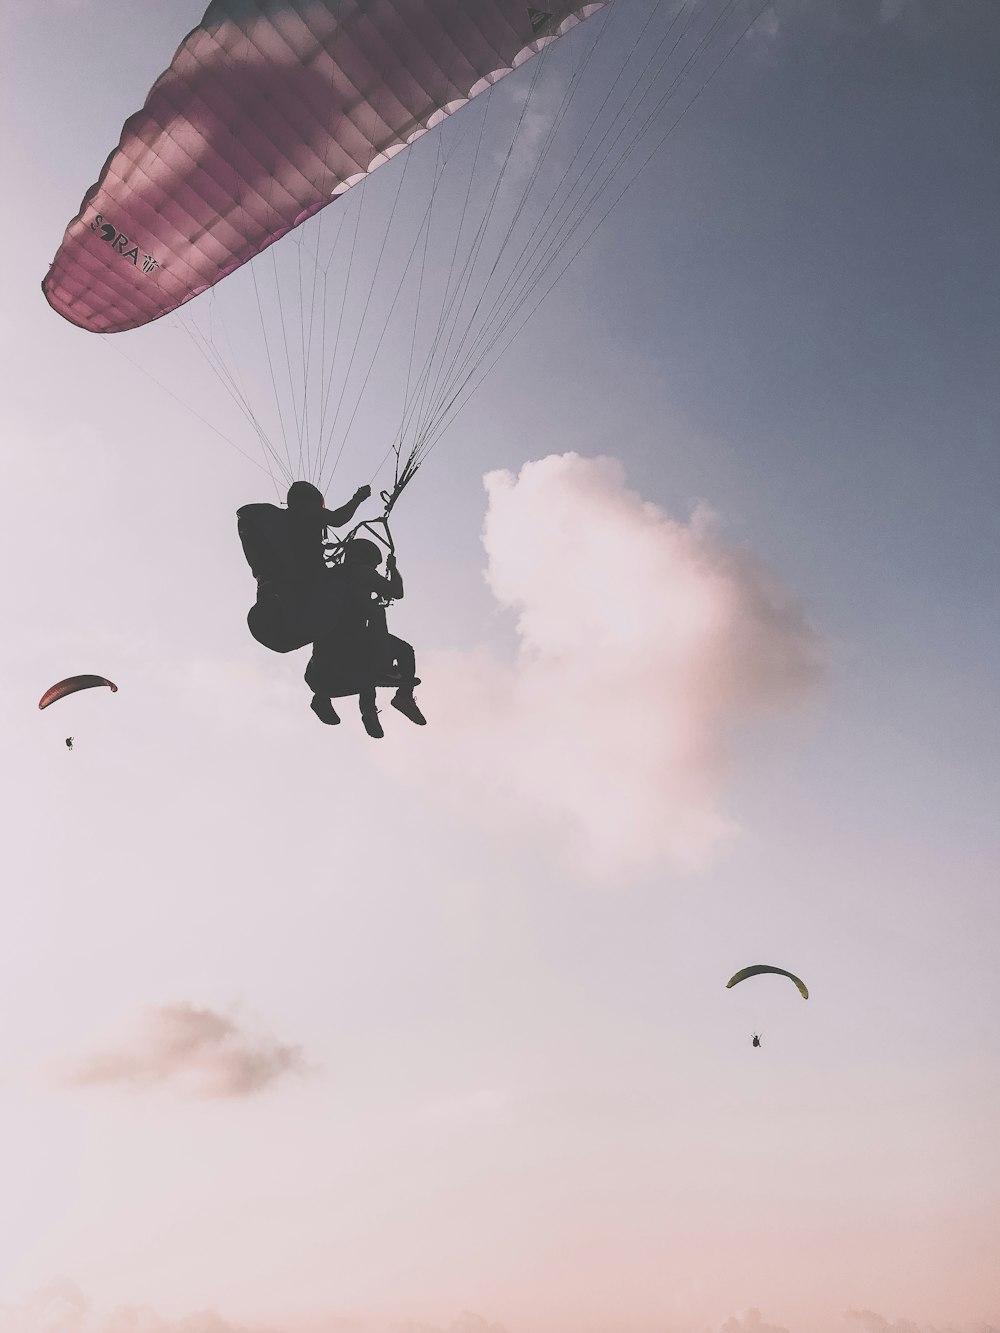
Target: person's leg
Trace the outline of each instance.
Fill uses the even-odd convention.
[[[391,701],[392,706],[417,725],[426,725],[426,720],[416,703],[413,693],[414,688],[419,681],[415,673],[415,654],[411,645],[391,634],[388,638],[394,661],[398,666],[402,681]]]
[[[327,725],[338,725],[341,720],[334,707],[331,699],[314,693],[310,706],[319,719]]]
[[[403,686],[408,686],[412,691],[412,685],[415,680],[415,655],[412,646],[407,642],[391,634],[386,636],[384,652],[387,658],[393,665],[402,679]]]
[[[376,690],[373,684],[364,687],[359,693],[359,703],[363,724],[367,733],[373,738],[382,738],[384,733],[378,718],[378,711],[376,705]]]

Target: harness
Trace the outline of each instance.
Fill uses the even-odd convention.
[[[385,509],[381,517],[373,519],[366,519],[356,524],[342,537],[323,542],[323,557],[327,568],[334,568],[343,564],[347,545],[356,538],[366,536],[371,538],[390,555],[395,555],[395,547],[389,523],[389,516],[396,501],[416,469],[409,472],[405,470],[391,491],[385,490],[379,493]],[[377,603],[385,609],[392,605],[392,599],[380,596]]]

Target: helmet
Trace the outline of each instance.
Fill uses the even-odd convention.
[[[380,549],[375,542],[362,538],[354,538],[347,542],[344,548],[344,561],[366,564],[376,567],[381,563],[383,557]]]
[[[324,497],[317,487],[307,481],[297,480],[290,486],[286,497],[289,508],[298,508],[316,506],[322,507],[324,503]]]

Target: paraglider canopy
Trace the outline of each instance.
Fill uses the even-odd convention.
[[[39,709],[43,709],[66,696],[81,690],[102,686],[106,686],[113,692],[117,692],[118,686],[106,678],[91,674],[83,674],[64,679],[50,687],[42,696],[38,705]]]
[[[784,969],[775,966],[759,964],[746,967],[734,974],[726,984],[726,989],[730,988],[751,977],[762,974],[774,974],[786,977],[793,982],[804,999],[809,999],[809,993],[805,984],[799,977]]]
[[[365,428],[364,400],[379,416],[378,435],[398,412],[372,476],[394,459],[384,517],[525,324],[609,216],[755,22],[729,0],[627,5],[598,0],[326,0],[212,0],[122,133],[69,225],[42,287],[57,314],[96,335],[134,331],[172,314],[257,439],[266,473],[320,484],[311,494],[293,484],[288,505],[320,504],[347,444]],[[179,394],[161,385],[241,454],[246,451]],[[274,403],[253,399],[266,364]],[[398,158],[368,193],[363,184]],[[221,301],[196,300],[225,284]],[[517,82],[494,96],[493,89],[510,75]]]
[[[124,124],[121,139],[70,225],[42,287],[49,302],[64,319],[96,333],[131,330],[173,311],[229,274],[334,200],[449,115],[604,5],[608,0],[548,0],[544,11],[513,0],[449,0],[446,4],[392,0],[344,5],[334,0],[285,0],[279,5],[246,4],[246,0],[213,0],[200,24],[189,33],[139,110]]]

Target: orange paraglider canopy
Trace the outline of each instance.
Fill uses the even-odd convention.
[[[102,686],[106,686],[113,692],[117,692],[118,688],[113,682],[101,676],[90,674],[82,674],[63,679],[49,688],[42,696],[38,704],[39,709],[43,709],[66,696],[81,690]]]

